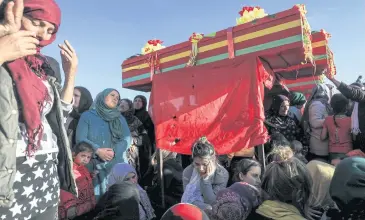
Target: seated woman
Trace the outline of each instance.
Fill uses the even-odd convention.
[[[339,213],[326,213],[333,220],[343,220],[347,219],[356,220],[361,220],[365,219],[365,176],[365,158],[354,157],[352,158],[347,158],[341,161],[337,166],[334,173],[330,187],[329,191],[332,198],[335,202],[340,211]]]
[[[94,210],[93,210],[88,213],[78,217],[73,220],[140,220],[139,211],[139,207],[140,199],[139,192],[135,184],[128,182],[120,182],[122,183],[112,185],[105,194],[101,197]]]
[[[136,171],[130,164],[124,163],[119,163],[114,166],[109,176],[108,177],[108,187],[110,187],[114,185],[115,184],[126,182],[130,182],[136,185],[138,189],[139,193],[139,199],[140,201],[139,206],[140,218],[138,219],[145,220],[150,220],[154,218],[155,218],[154,210],[153,209],[149,198],[147,194],[138,184],[138,177]]]
[[[237,165],[233,171],[233,176],[232,180],[234,183],[237,182],[245,182],[256,187],[260,188],[261,186],[261,164],[258,162],[252,159],[242,159]]]
[[[229,175],[226,169],[217,163],[216,154],[213,145],[204,137],[202,137],[193,144],[192,149],[192,153],[193,163],[186,168],[183,173],[183,179],[184,193],[181,201],[184,203],[188,203],[193,204],[204,210],[213,208],[210,206],[216,202],[216,196],[218,192],[222,189],[226,188],[229,179]]]
[[[130,145],[131,140],[130,133],[126,120],[119,112],[118,106],[120,98],[119,93],[114,89],[105,89],[104,91],[98,94],[94,103],[92,109],[82,114],[77,128],[76,137],[76,143],[85,142],[91,145],[94,149],[95,155],[87,166],[90,171],[96,173],[96,176],[93,180],[96,200],[106,192],[107,184],[107,177],[115,164],[123,162],[127,162],[126,153]]]
[[[314,160],[306,164],[313,181],[312,186],[311,195],[309,200],[309,204],[312,209],[319,211],[319,213],[310,217],[315,220],[315,219],[320,220],[322,216],[326,216],[326,212],[331,209],[335,209],[335,204],[330,195],[329,190],[331,182],[335,169],[335,167],[331,165],[317,160]]]
[[[292,156],[288,158],[280,158],[282,160],[274,161],[268,165],[263,178],[262,188],[268,195],[270,199],[263,202],[256,211],[257,216],[251,219],[259,219],[301,220],[305,220],[306,212],[308,209],[308,202],[311,190],[311,178],[308,170],[304,164],[295,157]]]
[[[152,186],[147,189],[148,194],[151,199],[152,204],[156,212],[157,219],[160,219],[162,215],[166,212],[167,208],[171,207],[179,203],[183,194],[183,180],[182,182],[183,169],[180,163],[176,159],[176,153],[165,150],[161,150],[157,149],[152,158],[153,165],[151,171],[153,177]],[[159,173],[160,161],[160,154],[161,152],[163,162],[164,198],[165,203],[165,207],[162,207],[161,180]]]

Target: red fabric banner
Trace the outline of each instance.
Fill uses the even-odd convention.
[[[154,76],[150,100],[150,113],[155,124],[156,136],[156,143],[159,148],[185,154],[191,154],[191,147],[194,141],[202,136],[206,136],[215,147],[218,154],[227,154],[265,143],[268,137],[266,129],[263,123],[264,117],[263,101],[264,97],[264,81],[269,77],[258,57],[250,59],[237,57],[234,59],[221,61],[192,68],[186,68],[165,73],[158,74]]]

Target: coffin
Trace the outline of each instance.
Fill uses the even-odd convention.
[[[318,76],[322,74],[323,70],[327,69],[327,73],[332,75],[336,75],[336,68],[334,62],[333,54],[329,47],[328,42],[330,35],[326,31],[322,30],[320,31],[316,31],[312,32],[312,50],[314,63],[309,63],[296,66],[292,66],[288,68],[284,69],[274,69],[274,72],[284,79],[291,79],[294,81],[290,83],[300,83],[295,81],[295,79],[304,77],[306,82],[308,83],[312,82],[312,84],[315,84],[317,79],[309,76]],[[305,85],[309,88],[309,84]]]
[[[296,5],[291,9],[243,24],[207,35],[198,43],[198,53],[196,61],[196,66],[202,66],[216,62],[232,59],[236,57],[255,57],[259,56],[261,60],[273,69],[283,69],[305,63],[311,63],[313,58],[310,38],[311,34],[310,28],[305,16],[306,11],[304,5]],[[192,46],[190,40],[182,43],[165,48],[153,53],[128,59],[123,62],[122,67],[122,71],[123,87],[126,88],[141,91],[151,91],[151,83],[155,74],[167,74],[185,68],[196,68],[195,66],[187,67]],[[150,68],[150,61],[152,57],[160,64],[155,68]]]

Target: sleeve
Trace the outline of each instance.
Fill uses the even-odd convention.
[[[123,142],[122,144],[124,145],[125,153],[130,148],[132,140],[131,134],[127,123],[124,117],[122,115],[121,118],[122,127],[123,137]],[[123,154],[124,161],[128,161],[126,153]]]
[[[352,87],[349,86],[341,82],[340,86],[338,88],[339,91],[345,96],[349,99],[350,99],[356,102],[364,102],[365,100],[365,91]]]
[[[183,174],[183,186],[184,192],[186,187],[189,183],[192,175],[193,170],[193,166],[191,165],[188,166],[188,167],[184,169]]]
[[[322,141],[326,140],[327,139],[328,131],[328,119],[330,118],[326,117],[325,121],[324,121],[322,130],[321,135],[320,137]]]
[[[314,128],[322,128],[325,118],[326,112],[326,108],[322,103],[318,102],[313,102],[309,108],[309,122],[311,127]]]
[[[82,114],[78,123],[77,129],[76,132],[76,143],[84,142],[90,144],[93,148],[95,153],[100,146],[94,142],[89,139],[88,136],[89,132],[90,122],[88,119],[88,112],[87,112],[83,114]]]
[[[174,175],[172,171],[173,170],[168,169],[164,169],[163,175],[164,181],[164,186],[165,188],[169,188],[172,181],[174,177]],[[160,177],[159,180],[160,182]]]
[[[203,195],[204,201],[206,203],[211,205],[215,203],[216,201],[216,196],[219,191],[226,188],[228,182],[229,176],[228,171],[223,168],[224,167],[218,166],[217,168],[216,175],[215,175],[213,180],[213,184],[212,181],[208,179],[201,180],[200,183],[201,191]]]

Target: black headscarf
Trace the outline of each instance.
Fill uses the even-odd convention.
[[[274,115],[278,116],[279,114],[280,109],[283,102],[288,101],[289,103],[289,99],[286,96],[282,95],[277,95],[273,97],[272,103],[269,111],[269,115]]]
[[[142,100],[143,106],[139,109],[135,109],[135,115],[142,123],[144,127],[147,131],[149,138],[152,144],[156,143],[155,142],[155,132],[154,125],[150,116],[147,110],[147,100],[145,96],[139,95],[134,98],[135,101],[138,97],[139,98]]]
[[[103,220],[140,220],[139,209],[140,197],[138,189],[136,185],[132,183],[128,182],[122,182],[117,184],[112,185],[104,195],[100,199],[94,210],[89,213],[75,219],[78,220],[84,219]]]
[[[71,118],[72,117],[75,119],[79,119],[81,115],[81,114],[90,109],[91,106],[93,102],[93,99],[91,94],[87,88],[79,86],[74,88],[78,90],[79,90],[81,95],[80,98],[79,106],[76,108],[74,108],[71,114]]]

